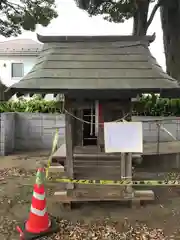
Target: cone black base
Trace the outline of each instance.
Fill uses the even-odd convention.
[[[44,236],[48,236],[49,235],[57,232],[59,228],[55,221],[51,219],[51,225],[47,231],[42,232],[35,234],[37,233],[32,233],[27,231],[25,228],[25,223],[22,225],[18,226],[18,227],[21,231],[23,234],[23,238],[21,239],[26,240],[34,240]]]

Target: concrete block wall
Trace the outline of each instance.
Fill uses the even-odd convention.
[[[20,151],[47,150],[51,151],[53,139],[56,129],[60,130],[59,131],[59,140],[58,144],[59,146],[65,142],[65,126],[64,115],[56,114],[27,113],[2,113],[0,116],[0,155],[2,156],[7,155],[16,151]],[[180,154],[167,155],[157,156],[144,156],[141,168],[145,169],[149,172],[153,171],[159,167],[159,171],[168,171],[173,168],[174,169],[180,169]],[[157,142],[157,127],[155,123],[151,123],[143,122],[143,135],[144,141],[149,142]],[[168,117],[166,123],[164,123],[164,127],[176,137],[180,140],[180,119],[172,120],[168,120]],[[161,131],[160,138],[161,141],[172,141],[173,139],[166,132]],[[152,120],[150,119],[157,120],[161,118],[145,117],[139,117],[133,117],[132,121]]]
[[[157,123],[154,121],[156,120],[160,120],[161,118],[161,117],[136,116],[138,117],[135,116],[131,119],[134,121],[142,121],[143,123],[143,138],[144,142],[157,142],[158,138],[158,130]],[[160,141],[164,142],[169,141],[174,141],[172,137],[164,130],[162,129],[164,128],[170,133],[178,140],[180,140],[180,119],[171,117],[162,118],[165,119],[166,120],[162,122],[160,130]],[[148,120],[152,122],[147,122]],[[152,119],[153,121],[153,122],[151,121]]]
[[[45,150],[51,150],[54,136],[57,128],[59,131],[59,137],[58,146],[65,142],[65,126],[64,115],[57,114],[25,113],[2,113],[0,116],[0,155],[2,156],[6,155],[15,151],[27,151],[40,150],[38,149]]]
[[[0,137],[0,154],[3,155],[3,156],[13,152],[14,151],[15,137],[15,113],[4,113],[6,114],[1,114],[0,117],[1,121],[0,122],[0,128],[1,132]]]
[[[0,116],[0,154],[3,155],[11,153],[14,151],[29,151],[41,149],[42,150],[51,150],[53,139],[56,129],[60,130],[59,131],[59,140],[58,145],[64,144],[65,140],[65,126],[64,115],[58,114],[27,113],[2,113]],[[157,142],[157,127],[155,123],[143,122],[143,137],[145,142]],[[170,132],[178,139],[180,140],[180,119],[171,120],[167,117],[166,123],[164,123],[164,127]],[[160,136],[160,141],[172,141],[173,139],[165,132],[161,129]],[[137,117],[133,117],[132,121],[146,121],[151,119],[156,120],[161,119],[156,117],[143,117],[139,116]]]
[[[33,113],[35,114],[29,113],[18,113],[15,117],[15,122],[16,126],[15,133],[15,150],[32,150],[41,149],[50,150],[52,146],[54,135],[57,128],[59,131],[59,140],[58,145],[61,145],[65,140],[64,141],[65,135],[65,127],[64,116],[59,114],[49,114]]]

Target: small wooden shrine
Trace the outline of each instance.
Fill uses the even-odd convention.
[[[159,93],[164,96],[170,97],[179,92],[179,87],[176,81],[166,74],[157,63],[151,54],[148,48],[149,44],[155,39],[151,36],[146,36],[142,38],[133,36],[38,36],[38,40],[44,44],[43,50],[40,54],[34,67],[20,82],[12,86],[11,90],[15,93],[40,93],[45,94],[49,93],[60,94],[64,94],[65,100],[65,125],[66,133],[65,158],[64,167],[52,167],[51,170],[55,169],[64,170],[63,176],[73,179],[106,180],[119,180],[123,178],[132,179],[132,159],[141,157],[141,154],[133,154],[129,153],[125,154],[107,154],[104,150],[104,138],[103,123],[114,121],[123,118],[128,121],[131,121],[131,99],[142,93]],[[71,184],[59,184],[63,189],[55,194],[61,202],[82,201],[113,200],[117,201],[124,200],[151,200],[155,197],[152,191],[147,191],[137,190],[131,187],[119,186]],[[62,163],[63,155],[63,144],[55,155],[59,154],[58,158]]]

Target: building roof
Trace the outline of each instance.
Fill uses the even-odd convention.
[[[172,94],[175,90],[179,90],[179,86],[176,80],[167,75],[157,63],[155,59],[151,54],[148,48],[149,44],[154,40],[154,36],[147,36],[142,38],[133,36],[38,36],[38,40],[45,44],[38,58],[36,63],[30,72],[19,82],[13,85],[12,88],[15,92],[42,92],[46,93],[51,92],[66,93],[82,91],[81,92],[89,91],[95,93],[95,91],[103,90],[107,92],[111,90],[125,92],[136,92],[140,93],[149,92],[156,92],[162,93],[162,91]]]
[[[0,56],[3,55],[24,55],[28,56],[30,55],[34,56],[38,56],[39,53],[42,49],[43,44],[39,43],[38,42],[31,39],[15,39],[13,40],[9,40],[1,42],[0,43]]]

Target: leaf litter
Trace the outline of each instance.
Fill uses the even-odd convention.
[[[48,237],[40,238],[43,240],[99,240],[153,240],[158,239],[156,240],[161,240],[172,239],[167,237],[166,237],[162,229],[155,228],[155,229],[148,228],[146,224],[139,223],[137,222],[134,227],[128,222],[128,219],[125,219],[121,226],[121,230],[116,229],[119,223],[115,222],[111,222],[111,219],[106,220],[102,221],[95,221],[89,224],[78,222],[75,224],[67,220],[57,219],[57,222],[59,226],[59,232]]]
[[[157,240],[170,240],[179,239],[175,237],[179,234],[175,233],[171,236],[165,236],[164,230],[160,228],[150,228],[147,224],[141,223],[137,221],[136,224],[131,224],[129,220],[126,218],[123,223],[115,222],[111,219],[99,220],[95,220],[90,223],[80,222],[75,223],[65,219],[55,218],[56,221],[59,227],[59,231],[53,235],[41,238],[43,240]],[[5,180],[9,178],[17,177],[21,177],[28,178],[36,175],[34,170],[30,171],[20,168],[8,168],[6,169],[0,170],[0,184]],[[15,228],[17,225],[17,219],[10,219],[5,216],[0,216],[0,234],[8,235],[8,234],[16,231]],[[8,203],[10,208],[13,200],[5,196],[1,201],[1,205],[4,202]],[[26,202],[25,199],[19,200],[19,196],[16,204],[23,204],[23,202]]]

